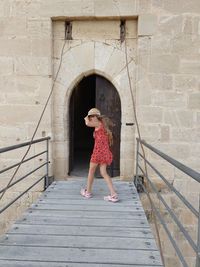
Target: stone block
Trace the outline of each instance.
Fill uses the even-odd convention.
[[[104,43],[100,42],[95,42],[95,69],[100,70],[104,70],[106,65],[114,50],[113,46],[112,45],[108,45]]]
[[[94,42],[90,41],[92,42],[87,42],[73,48],[71,50],[73,54],[73,59],[75,63],[79,69],[79,73],[83,72],[86,70],[93,70],[94,68]],[[72,68],[72,66],[69,67]]]
[[[160,130],[159,126],[155,125],[151,125],[141,124],[140,125],[141,138],[145,140],[146,141],[151,143],[159,140],[160,138]]]
[[[151,51],[151,39],[149,37],[145,36],[140,36],[142,37],[138,38],[138,53],[141,55],[150,55]]]
[[[193,94],[189,94],[188,107],[191,109],[198,109],[199,111],[200,107],[200,93],[191,93]]]
[[[41,1],[13,1],[11,2],[11,6],[10,13],[11,17],[27,17],[25,16],[32,17],[38,17],[38,14],[41,7]]]
[[[170,127],[168,126],[161,126],[161,136],[160,141],[163,142],[169,142],[170,138]]]
[[[179,129],[173,128],[175,129],[171,129],[171,139],[172,141],[181,142],[186,142],[190,143],[192,142],[196,142],[200,143],[196,140],[200,140],[200,135],[199,128],[186,129],[182,129],[178,128]]]
[[[150,105],[152,102],[151,94],[152,94],[151,88],[149,80],[145,79],[146,80],[142,80],[137,83],[137,87],[136,92],[137,103],[141,106],[146,105]]]
[[[23,36],[27,36],[26,18],[27,17],[18,18],[12,17],[8,17],[10,18],[0,18],[0,36],[7,37],[12,37],[16,38],[16,36],[19,37]]]
[[[191,75],[186,75],[187,74],[183,75],[175,75],[174,82],[174,86],[176,90],[181,91],[193,91],[197,89],[197,78],[195,76]]]
[[[113,17],[120,16],[136,16],[138,13],[136,5],[137,0],[125,0],[121,1],[103,0],[95,0],[94,5],[95,12],[95,16],[103,17],[108,16],[115,16]]]
[[[184,143],[178,144],[177,142],[175,143],[160,143],[157,147],[159,150],[172,157],[179,161],[187,160],[190,156],[190,144]]]
[[[173,127],[185,127],[190,128],[195,126],[194,116],[194,112],[187,110],[167,110],[165,111],[164,112],[164,123],[168,124]]]
[[[82,0],[84,1],[78,0],[71,0],[67,1],[59,0],[48,0],[48,3],[44,0],[42,1],[41,2],[41,7],[39,11],[39,15],[43,17],[53,17],[55,18],[60,17],[58,18],[64,17],[68,17],[73,16],[71,17],[90,16],[94,16],[94,1],[92,0]]]
[[[157,73],[159,74],[152,74],[148,75],[150,85],[151,85],[152,90],[160,90],[158,91],[167,90],[172,90],[173,88],[173,75],[169,75],[161,74]]]
[[[40,39],[32,39],[31,42],[31,55],[34,57],[47,57],[51,58],[52,56],[52,43],[51,39],[42,38]]]
[[[41,38],[48,38],[52,39],[52,23],[51,18],[46,18],[48,19],[42,18],[39,19],[29,18],[27,22],[27,29],[28,35],[29,37],[38,39]]]
[[[151,11],[151,2],[148,0],[141,0],[143,1],[139,1],[137,2],[138,8],[138,13],[141,14],[148,13],[149,11],[150,9]]]
[[[65,141],[67,142],[61,142],[57,141],[59,142],[54,142],[53,147],[53,152],[54,158],[59,159],[67,158],[67,156],[69,153],[68,149],[69,147],[69,142]]]
[[[196,13],[200,12],[200,2],[197,0],[188,1],[186,0],[178,0],[175,2],[172,0],[167,0],[169,1],[164,1],[164,8],[165,10],[175,14],[188,13]]]
[[[149,36],[153,35],[156,31],[157,27],[157,19],[156,15],[152,14],[141,14],[139,15],[138,24],[138,36]]]
[[[152,95],[152,99],[153,105],[159,106],[162,107],[169,107],[178,109],[182,109],[186,108],[187,104],[186,94],[185,96],[183,93],[173,92],[169,92],[163,91],[165,92],[158,91],[154,93],[153,91]]]
[[[138,120],[143,124],[145,123],[149,124],[156,123],[162,123],[163,111],[163,109],[158,107],[150,107],[142,106],[144,107],[139,107],[137,111],[138,116]]]
[[[9,16],[10,13],[11,3],[6,0],[1,0],[0,3],[0,17],[4,17],[4,18]]]
[[[107,63],[104,71],[110,75],[110,77],[114,77],[113,78],[119,74],[120,74],[121,71],[125,69],[124,68],[126,65],[126,59],[124,53],[116,49],[115,48],[112,54]],[[127,70],[126,71],[127,73]]]
[[[177,36],[177,35],[182,33],[183,21],[183,17],[180,15],[166,15],[166,14],[164,15],[159,17],[158,26],[158,31],[161,35],[172,36]]]
[[[199,49],[200,41],[198,36],[195,36],[191,34],[187,34],[185,35],[181,35],[176,37],[171,40],[171,52],[175,54],[182,55],[185,57],[185,55],[191,56],[189,55],[193,54],[197,54],[199,53]]]
[[[179,56],[175,55],[154,55],[150,56],[150,62],[149,66],[150,72],[155,73],[159,73],[168,74],[177,73],[179,70]]]
[[[30,56],[31,54],[31,40],[27,38],[19,38],[17,39],[1,39],[0,44],[0,56],[7,56],[9,57],[14,56],[12,57],[19,56]]]
[[[126,20],[126,38],[137,38],[137,20]]]
[[[0,119],[0,123],[3,125],[10,125],[25,124],[25,123],[29,124],[34,123],[34,119],[36,121],[41,113],[42,109],[42,106],[38,107],[38,105],[1,105],[0,108],[0,115],[1,113]]]
[[[15,60],[15,70],[18,75],[34,75],[32,76],[39,75],[51,75],[50,58],[46,57],[30,57],[26,56],[28,57],[16,57]]]
[[[12,75],[14,71],[14,66],[13,59],[10,57],[0,57],[0,66],[4,66],[0,68],[0,77],[1,75],[3,76],[8,75]]]
[[[200,62],[196,60],[192,60],[188,59],[189,60],[181,59],[180,64],[180,73],[187,74],[185,75],[189,74],[198,75],[200,74]]]
[[[120,37],[120,21],[118,20],[109,20],[111,21],[105,20],[90,21],[86,21],[82,20],[84,21],[73,21],[72,24],[72,38],[76,40],[76,39],[85,40],[98,40],[115,39],[119,39]]]
[[[65,37],[65,22],[61,20],[62,21],[58,20],[54,20],[56,21],[53,21],[52,25],[53,37],[54,40],[59,40],[59,39],[63,40]]]
[[[54,174],[55,180],[66,180],[68,176],[68,168],[69,168],[67,159],[55,159],[54,157]]]
[[[155,55],[162,54],[166,54],[171,53],[171,44],[172,40],[170,39],[168,35],[161,34],[159,35],[153,35],[151,39],[151,54]]]

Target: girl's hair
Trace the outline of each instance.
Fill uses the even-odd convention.
[[[108,136],[109,141],[109,145],[112,146],[113,144],[113,135],[111,129],[113,126],[114,128],[114,124],[111,120],[111,119],[106,116],[102,115],[98,116],[97,114],[97,117],[103,124],[106,132]]]

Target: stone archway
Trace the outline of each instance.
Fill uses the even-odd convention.
[[[69,102],[74,86],[85,76],[92,74],[97,74],[103,76],[113,84],[118,92],[121,102],[121,119],[122,123],[121,128],[120,163],[120,176],[123,180],[133,177],[134,171],[135,130],[134,124],[134,117],[133,108],[126,65],[125,55],[123,51],[123,46],[121,49],[99,42],[90,41],[71,48],[64,53],[61,68],[55,85],[53,99],[53,134],[54,132],[53,143],[54,175],[56,179],[63,179],[67,178],[69,157]],[[129,67],[131,74],[131,81],[134,87],[135,63],[129,55],[128,57]]]

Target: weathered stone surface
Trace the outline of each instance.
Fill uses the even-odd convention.
[[[127,73],[125,54],[125,42],[120,42],[120,19],[128,17],[126,24],[127,47],[131,86],[136,102],[136,110],[138,115],[142,138],[177,159],[199,171],[199,151],[200,99],[199,95],[200,85],[200,58],[199,54],[200,40],[200,19],[199,12],[200,4],[199,0],[165,0],[64,0],[30,0],[11,1],[1,0],[0,5],[0,129],[0,146],[11,145],[29,139],[35,128],[36,123],[52,86],[52,76],[55,77],[59,64],[65,36],[65,19],[72,20],[72,35],[74,39],[65,42],[61,67],[54,89],[53,98],[48,107],[36,137],[51,135],[54,139],[54,145],[53,172],[56,178],[65,179],[68,175],[69,149],[69,128],[68,111],[70,99],[74,87],[85,76],[95,73],[107,78],[116,88],[120,97],[122,114],[120,160],[121,178],[126,179],[134,176],[135,144],[135,125],[131,127],[126,126],[127,121],[135,123],[129,80]],[[150,160],[164,172],[169,179],[181,180],[174,183],[181,192],[188,193],[188,198],[193,204],[197,204],[196,197],[197,187],[184,182],[183,175],[169,168],[154,155],[147,153]],[[166,253],[166,265],[175,267],[177,263],[163,234],[164,249]],[[0,166],[15,161],[23,154],[15,153],[7,160],[1,156]],[[173,228],[165,211],[161,208],[174,235],[178,235],[177,229]],[[189,226],[194,227],[194,222],[187,219],[187,214],[183,214],[181,218]],[[190,254],[188,249],[183,243],[183,251],[187,250],[186,256]],[[180,204],[173,202],[177,210],[181,208]],[[165,190],[167,200],[172,205],[169,195]],[[158,180],[151,170],[149,175]],[[188,258],[189,266],[193,264]],[[40,151],[38,146],[34,151]],[[14,220],[8,214],[8,219]],[[36,189],[41,190],[42,186]],[[137,26],[137,16],[139,20]]]
[[[181,60],[180,63],[180,72],[187,75],[188,74],[194,74],[199,75],[200,73],[200,62],[196,60],[191,60],[187,59],[189,60]]]
[[[27,38],[22,38],[24,39],[19,38],[17,39],[2,39],[0,42],[0,56],[4,56],[6,57],[13,56],[11,57],[22,56],[31,56],[31,40],[30,40]]]
[[[137,9],[136,2],[138,1],[134,0],[130,0],[116,1],[109,0],[105,1],[99,0],[95,0],[94,3],[95,12],[95,16],[103,17],[106,16],[122,16],[122,14],[125,16],[133,16],[137,14],[137,12],[136,7]]]
[[[13,38],[25,36],[27,35],[26,19],[25,17],[19,18],[12,17],[10,18],[0,18],[0,36],[3,37],[13,37]]]
[[[144,36],[153,35],[155,33],[157,25],[157,17],[155,15],[151,14],[142,14],[139,16],[138,23],[138,36]]]
[[[104,21],[100,20],[102,21],[93,21],[93,23],[90,22],[92,21],[76,21],[72,22],[72,37],[75,41],[77,39],[86,40],[90,40],[115,39],[119,39],[120,37],[120,22],[119,20],[113,21]]]
[[[142,108],[138,109],[138,119],[144,123],[162,123],[162,118],[163,112],[162,108],[154,107],[140,107]]]
[[[4,75],[2,76],[8,75],[12,75],[14,71],[14,63],[12,58],[10,57],[0,57],[0,65],[4,67],[1,67],[0,70],[0,75]]]
[[[179,57],[176,55],[154,55],[150,56],[150,72],[157,73],[163,73],[168,74],[177,73],[179,70]]]
[[[170,92],[162,91],[158,91],[152,94],[153,104],[155,104],[157,106],[165,107],[169,107],[177,109],[181,109],[186,108],[187,104],[187,100],[186,95],[185,95],[182,93],[173,92],[169,91]]]
[[[191,75],[175,75],[174,84],[174,88],[175,86],[176,90],[181,91],[188,91],[186,92],[190,91],[193,91],[197,89],[197,80],[195,76]]]
[[[189,94],[189,98],[188,107],[191,109],[198,109],[199,111],[200,107],[200,93],[192,93],[194,94]]]
[[[15,58],[15,70],[18,75],[41,75],[51,75],[50,58],[46,57],[38,57],[22,56],[24,57],[19,57]]]
[[[180,128],[185,127],[190,128],[195,126],[194,118],[194,114],[193,112],[188,110],[189,111],[183,110],[167,110],[165,111],[164,112],[164,123],[171,125],[169,126]]]
[[[188,0],[178,0],[175,2],[172,0],[166,0],[168,1],[164,1],[164,8],[168,11],[174,13],[182,13],[186,12],[186,13],[190,12],[192,13],[196,13],[200,12],[200,4],[198,0],[186,1]]]

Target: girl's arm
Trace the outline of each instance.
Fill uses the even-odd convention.
[[[88,117],[87,116],[84,118],[86,126],[90,127],[94,127],[95,126],[91,125],[91,123]]]

